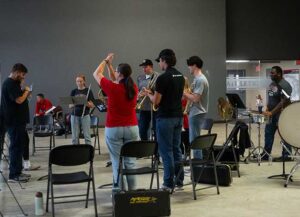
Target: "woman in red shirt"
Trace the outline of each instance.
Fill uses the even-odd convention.
[[[135,108],[136,108],[136,102],[138,90],[131,77],[132,71],[130,65],[125,63],[119,64],[115,71],[113,68],[112,62],[114,54],[110,53],[100,64],[93,74],[94,77],[107,96],[107,114],[105,126],[105,138],[109,151],[112,164],[113,174],[113,181],[114,183],[113,190],[119,188],[118,172],[120,152],[122,146],[127,142],[139,140],[138,125]],[[131,169],[135,167],[135,158],[126,158],[124,161],[124,168]],[[134,190],[136,185],[135,176],[127,176],[128,190]],[[105,65],[108,67],[110,80],[103,76]]]

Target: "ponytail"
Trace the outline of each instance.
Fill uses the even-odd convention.
[[[118,69],[119,73],[121,73],[124,77],[121,81],[122,84],[123,82],[125,87],[126,93],[126,95],[129,100],[132,100],[135,96],[136,92],[134,88],[134,82],[130,75],[131,75],[132,71],[130,65],[125,63],[121,63],[123,64],[119,64]]]

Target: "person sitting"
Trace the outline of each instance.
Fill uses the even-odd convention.
[[[51,108],[52,108],[52,104],[50,100],[46,99],[44,96],[44,94],[40,93],[38,94],[37,95],[37,99],[35,109],[35,116],[41,116],[45,115],[45,112]]]

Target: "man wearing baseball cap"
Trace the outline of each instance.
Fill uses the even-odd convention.
[[[142,63],[139,65],[143,70],[143,74],[139,75],[137,78],[137,83],[139,90],[140,94],[138,96],[138,100],[140,105],[139,120],[138,124],[139,126],[139,132],[141,140],[149,140],[149,134],[150,130],[153,130],[151,135],[151,139],[154,139],[155,133],[155,112],[152,112],[152,104],[149,98],[147,96],[144,100],[142,99],[146,96],[142,93],[143,88],[151,89],[153,93],[154,92],[155,86],[155,82],[159,74],[159,73],[154,71],[153,68],[153,64],[151,60],[149,59],[144,59]],[[151,124],[151,118],[152,120],[152,127]]]
[[[163,49],[156,60],[158,62],[159,66],[164,72],[158,78],[156,82],[156,89],[154,93],[148,92],[147,93],[151,100],[158,108],[156,119],[156,130],[159,153],[162,158],[164,169],[163,186],[161,187],[172,192],[174,187],[182,188],[183,184],[183,172],[179,175],[181,176],[176,178],[176,183],[174,183],[174,179],[178,174],[180,170],[179,162],[181,161],[182,155],[180,147],[181,139],[181,132],[183,119],[183,115],[181,101],[185,82],[182,73],[175,69],[176,61],[176,57],[174,51],[170,49]]]

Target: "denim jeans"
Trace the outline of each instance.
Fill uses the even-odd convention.
[[[274,139],[275,134],[278,127],[278,123],[279,117],[278,115],[271,117],[269,123],[266,124],[265,129],[265,147],[264,147],[266,151],[270,154],[271,154],[273,145]],[[288,156],[288,152],[282,147],[282,156]],[[284,143],[289,150],[291,151],[291,146],[289,145],[290,144]]]
[[[71,121],[72,139],[72,144],[79,144],[79,140],[80,130],[82,130],[84,136],[85,142],[85,144],[91,144],[90,124],[91,120],[89,115],[86,115],[82,117],[81,116],[77,116],[71,115]]]
[[[131,141],[135,141],[139,140],[138,126],[129,126],[125,127],[106,127],[105,130],[105,136],[107,145],[109,150],[110,158],[112,163],[113,177],[114,189],[119,188],[119,184],[121,180],[118,180],[118,176],[119,162],[121,147],[126,143]],[[128,190],[132,190],[136,188],[136,181],[135,176],[126,176]],[[125,158],[124,161],[123,168],[128,169],[133,169],[135,166],[135,158]],[[126,187],[126,182],[125,185]]]
[[[159,149],[159,153],[162,159],[164,168],[164,175],[163,179],[164,181],[163,185],[170,188],[174,188],[174,180],[180,170],[180,165],[179,163],[182,159],[182,153],[180,147],[181,139],[182,121],[183,123],[182,117],[176,117],[174,118],[157,118],[156,121],[157,140]],[[176,185],[183,185],[184,174],[182,172],[177,179]]]
[[[202,121],[205,117],[206,113],[202,113],[204,114],[193,115],[195,116],[189,116],[189,139],[190,143],[198,136],[200,136],[201,132],[201,125]],[[203,150],[193,150],[194,159],[195,158],[201,159],[203,158],[202,151]]]
[[[25,144],[28,137],[26,129],[26,125],[20,125],[16,126],[11,126],[7,128],[7,130],[9,137],[10,141],[9,152],[10,159],[9,166],[9,177],[10,179],[18,177],[21,173],[22,169],[22,160],[24,149]]]
[[[151,124],[151,111],[140,111],[139,114],[139,123],[138,121],[139,129],[139,133],[141,140],[149,140],[149,136],[152,132],[152,130],[154,131],[153,133],[155,134],[155,114],[157,113],[153,112],[152,116],[152,129],[150,128]]]

